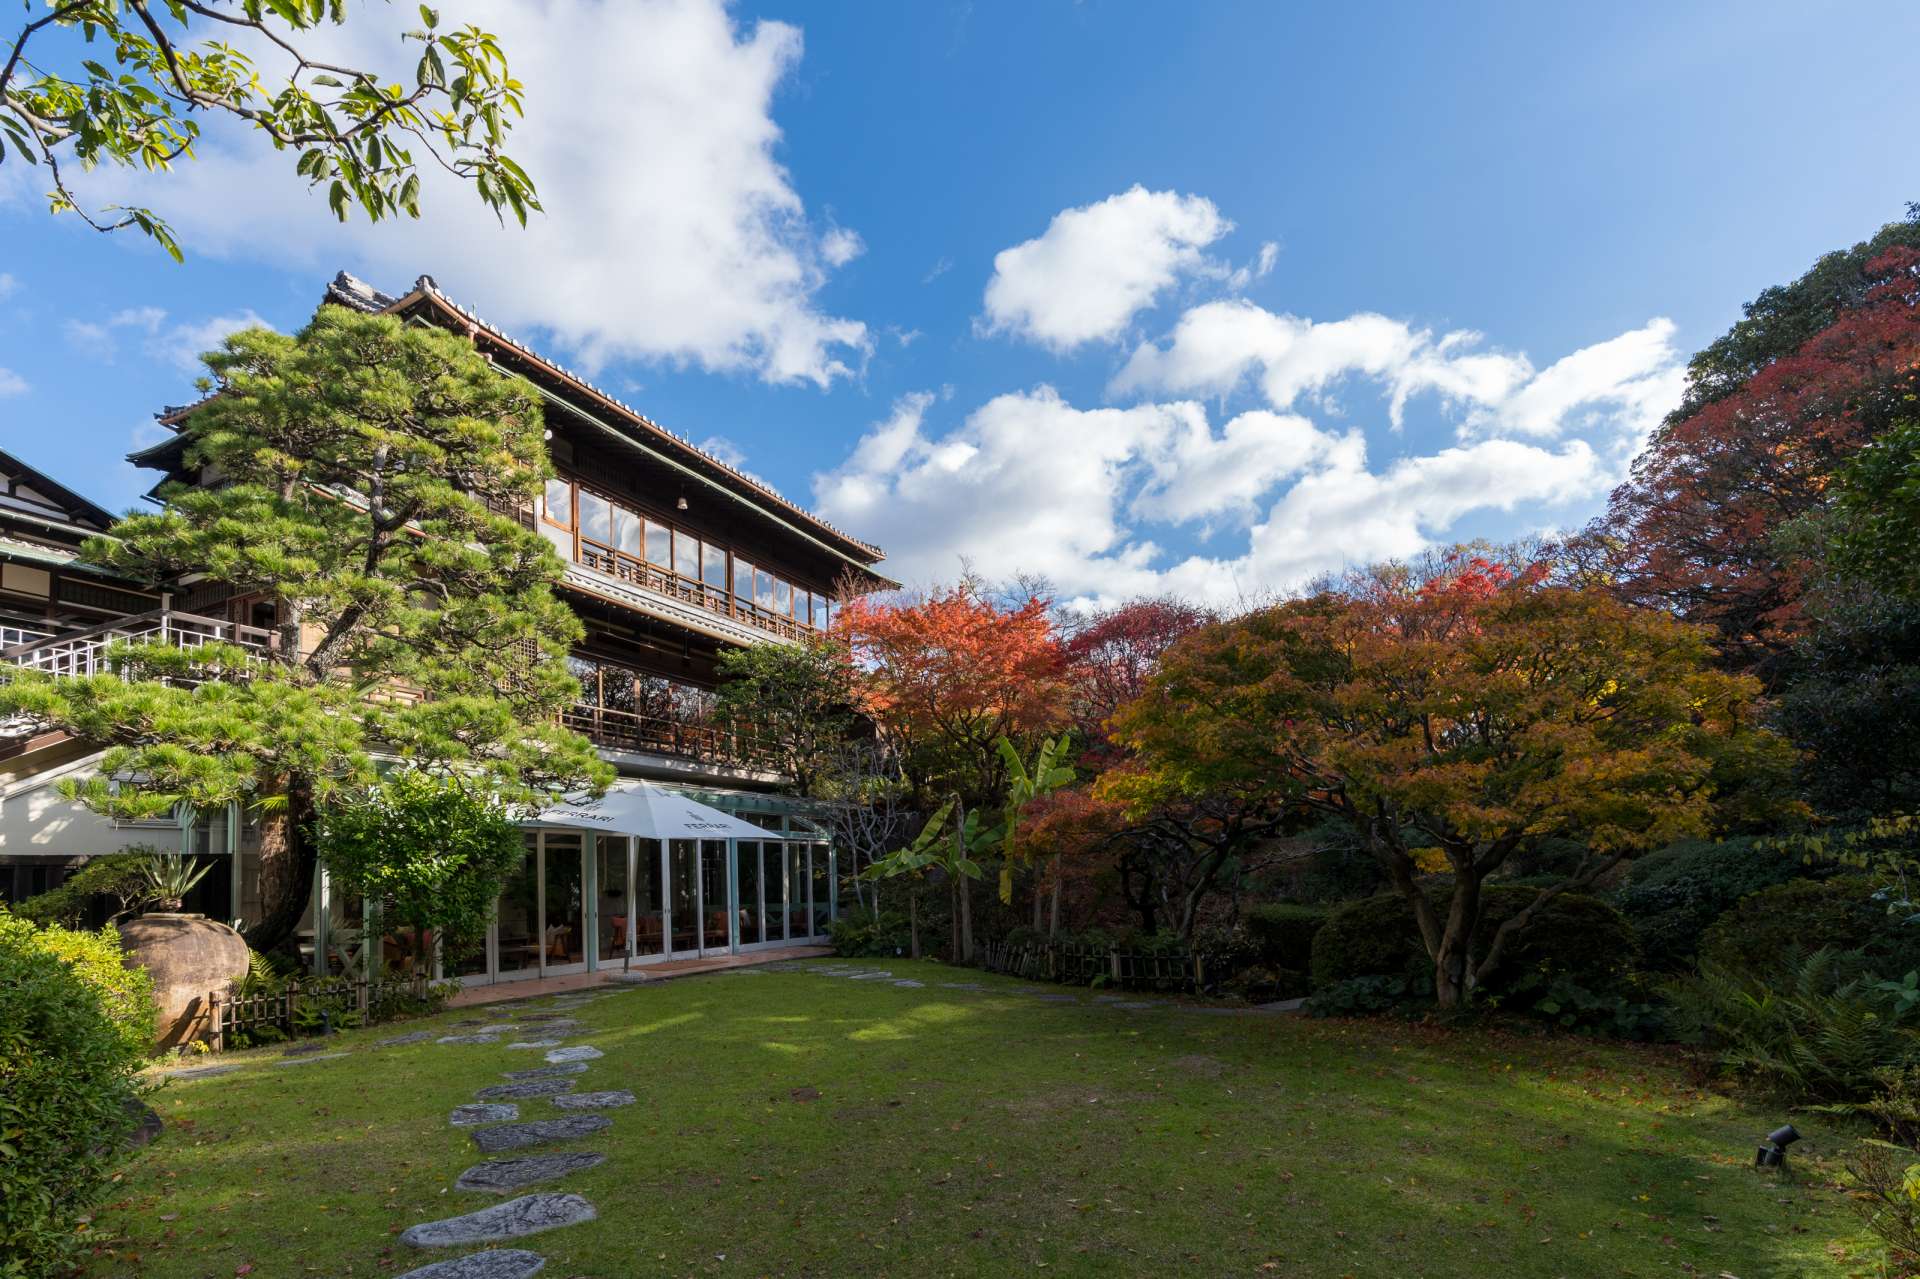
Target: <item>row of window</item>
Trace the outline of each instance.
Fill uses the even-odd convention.
[[[542,505],[542,531],[566,559],[581,563],[599,559],[645,563],[706,588],[709,597],[721,603],[729,593],[740,609],[824,630],[831,626],[832,604],[826,595],[803,589],[695,535],[634,512],[566,479],[549,480]]]

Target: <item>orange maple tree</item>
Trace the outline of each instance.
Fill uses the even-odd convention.
[[[990,599],[977,584],[966,581],[916,598],[885,600],[858,599],[845,606],[837,623],[855,659],[857,688],[865,713],[900,747],[917,799],[930,802],[941,792],[958,792],[968,807],[999,803],[1004,797],[1005,767],[995,743],[1003,736],[1019,745],[1061,724],[1066,706],[1065,662],[1046,599],[1037,596],[1008,607]]]

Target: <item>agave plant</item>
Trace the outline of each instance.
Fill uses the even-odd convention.
[[[167,911],[178,911],[188,893],[214,868],[211,862],[203,864],[197,859],[174,853],[165,854],[155,853],[146,856],[139,864],[139,871],[146,888],[145,896],[149,905]]]

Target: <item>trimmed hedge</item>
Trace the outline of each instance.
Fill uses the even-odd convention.
[[[1866,877],[1850,876],[1823,881],[1795,880],[1747,896],[1710,926],[1700,944],[1700,961],[1736,973],[1755,975],[1779,973],[1793,966],[1798,959],[1821,949],[1836,951],[1847,976],[1868,973],[1895,980],[1920,967],[1920,927],[1889,917],[1885,904],[1874,899],[1875,885]]]
[[[1636,859],[1612,900],[1633,925],[1641,943],[1647,968],[1676,972],[1691,967],[1707,927],[1749,894],[1812,875],[1814,871],[1792,856],[1762,849],[1752,837],[1717,841],[1684,841]]]
[[[1260,963],[1274,968],[1304,973],[1310,969],[1314,937],[1326,922],[1330,912],[1327,907],[1286,903],[1273,903],[1251,907],[1243,917],[1243,928],[1258,949]]]
[[[1507,946],[1501,967],[1481,989],[1495,995],[1525,975],[1567,975],[1593,991],[1607,990],[1625,977],[1639,960],[1638,944],[1626,919],[1610,905],[1594,897],[1568,893],[1554,898]],[[1312,947],[1312,978],[1315,991],[1357,978],[1431,974],[1431,965],[1410,903],[1397,892],[1354,902],[1334,912],[1316,935]],[[1489,884],[1482,892],[1483,916],[1474,959],[1482,957],[1496,929],[1536,898],[1536,888]],[[1444,916],[1450,888],[1429,889],[1429,901]]]
[[[75,1219],[98,1202],[110,1187],[113,1169],[125,1155],[124,1141],[137,1122],[135,1074],[143,1065],[152,1019],[149,1002],[147,1038],[136,1046],[130,1025],[116,1024],[107,1001],[129,999],[133,992],[123,986],[103,995],[100,947],[56,930],[40,931],[0,910],[0,1136],[10,1148],[0,1154],[0,1253],[9,1274],[38,1277],[67,1274],[79,1240]]]

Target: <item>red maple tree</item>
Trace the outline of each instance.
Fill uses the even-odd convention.
[[[1609,544],[1618,590],[1634,602],[1659,606],[1716,629],[1723,652],[1738,666],[1762,668],[1804,629],[1805,569],[1775,538],[1784,525],[1816,507],[1839,465],[1888,426],[1920,381],[1920,251],[1902,246],[1876,256],[1864,268],[1870,282],[1859,300],[1789,355],[1761,366],[1741,387],[1662,427],[1635,461],[1630,479],[1612,493],[1607,514],[1589,531]]]

